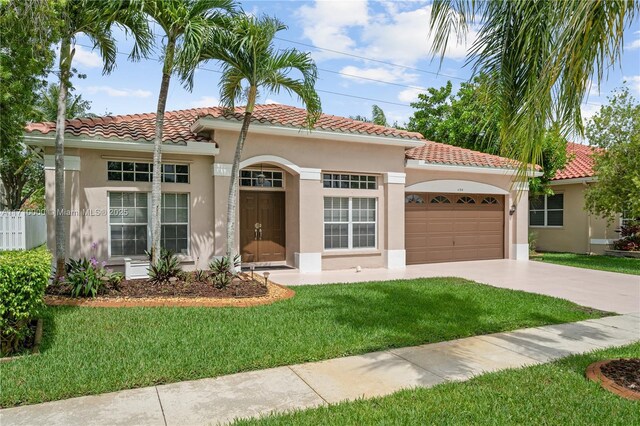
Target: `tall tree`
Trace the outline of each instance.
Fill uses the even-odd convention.
[[[500,122],[498,114],[492,107],[491,94],[488,88],[486,75],[480,74],[471,81],[462,83],[457,93],[453,94],[451,81],[441,88],[429,88],[427,93],[419,94],[418,101],[411,104],[415,111],[408,122],[408,130],[422,133],[427,139],[495,155],[503,154],[515,159],[519,157],[520,146],[510,139],[508,149],[501,146],[499,136]],[[566,160],[566,141],[562,136],[557,125],[552,123],[544,131],[544,137],[542,141],[542,156],[539,163],[542,167],[543,175],[529,179],[531,193],[552,193],[549,183],[558,169],[564,167]]]
[[[32,117],[32,121],[55,121],[57,117],[57,103],[58,102],[60,86],[52,83],[40,91],[36,100]],[[96,117],[97,115],[90,112],[91,106],[91,102],[83,98],[80,94],[76,95],[72,93],[74,87],[69,87],[66,102],[66,119],[81,117]]]
[[[210,31],[222,28],[228,25],[227,13],[235,12],[236,4],[231,0],[146,0],[142,2],[144,12],[164,30],[163,47],[163,67],[156,116],[153,160],[151,218],[152,239],[151,250],[152,261],[155,265],[159,258],[161,247],[161,211],[162,147],[164,115],[166,108],[167,97],[172,74],[178,70],[180,66],[189,66],[196,63],[206,34]],[[179,75],[186,75],[192,70],[182,69]]]
[[[598,180],[586,190],[585,200],[588,210],[597,215],[612,219],[616,214],[623,213],[629,218],[640,218],[640,105],[630,93],[627,88],[620,88],[610,97],[608,105],[603,105],[599,111],[587,124],[586,133],[590,143],[600,148],[595,155],[594,170]]]
[[[48,0],[34,0],[26,2],[14,2],[0,1],[0,179],[4,188],[3,196],[0,200],[0,209],[18,210],[33,193],[32,188],[43,180],[43,170],[37,156],[23,144],[24,127],[30,119],[37,92],[46,84],[45,77],[54,60],[52,45],[56,38],[57,22],[53,7]]]
[[[133,35],[135,42],[129,58],[136,60],[149,53],[153,40],[145,16],[129,2],[114,0],[98,2],[87,0],[69,0],[58,3],[57,8],[60,23],[60,46],[58,70],[59,86],[57,109],[55,143],[55,208],[56,272],[58,276],[62,276],[65,270],[64,266],[66,257],[65,248],[65,218],[61,213],[64,209],[64,138],[68,90],[72,73],[72,62],[76,52],[75,41],[79,35],[84,35],[93,43],[94,49],[98,49],[103,61],[103,74],[111,73],[116,64],[117,47],[112,32],[113,26],[122,28],[127,35]]]
[[[239,185],[239,167],[243,149],[257,98],[259,93],[278,93],[283,90],[298,97],[307,109],[306,127],[312,128],[321,113],[321,101],[315,89],[317,77],[317,68],[309,53],[304,53],[294,49],[276,50],[273,44],[277,33],[288,28],[277,19],[269,16],[257,17],[242,15],[236,19],[231,30],[213,33],[207,39],[200,59],[204,61],[211,60],[221,61],[222,75],[220,79],[220,97],[222,105],[233,111],[237,101],[246,100],[242,125],[237,142],[230,180],[227,216],[227,256],[233,256],[235,252],[235,223]],[[289,75],[294,70],[302,77],[296,78]]]
[[[598,85],[609,66],[620,61],[625,29],[631,26],[640,8],[640,2],[623,0],[584,1],[580,0],[558,1],[553,0],[525,1],[490,0],[485,1],[467,0],[435,0],[429,26],[434,40],[433,52],[444,57],[451,35],[464,38],[470,24],[479,23],[478,37],[469,50],[468,59],[476,73],[487,73],[489,89],[493,95],[493,106],[499,117],[499,140],[504,150],[513,150],[522,163],[522,173],[527,164],[540,163],[545,130],[554,121],[564,137],[583,133],[580,106],[589,89],[590,81],[595,80]]]
[[[383,110],[378,105],[374,104],[372,107],[372,117],[370,120],[368,117],[359,115],[351,116],[349,117],[355,120],[374,124],[383,126],[387,126],[389,125],[387,121],[386,116]],[[396,127],[395,124],[394,122],[394,127]]]

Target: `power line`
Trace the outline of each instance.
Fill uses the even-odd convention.
[[[459,77],[413,67],[407,66],[386,61],[380,60],[358,55],[317,46],[309,44],[276,37],[274,37],[275,39],[286,42],[320,50],[326,51],[334,53],[359,59],[405,69],[428,74],[464,81],[467,81],[467,79]]]
[[[275,37],[276,39],[287,42],[336,53],[393,66],[455,79],[467,81],[463,78],[441,74],[430,71],[420,69],[364,57],[347,53],[319,47],[312,45],[288,40]],[[401,87],[409,88],[424,91],[429,91],[426,87],[410,85],[366,77],[323,68],[317,68],[320,71],[373,82]],[[331,91],[316,89],[319,92],[357,99],[366,100],[382,103],[410,108],[411,105],[397,102],[375,99]],[[196,69],[221,74],[221,71],[197,65]],[[79,46],[91,49],[95,48],[92,46],[76,43]],[[583,102],[584,105],[590,105],[599,106],[600,104],[589,102]],[[117,54],[129,56],[129,54],[121,51],[116,51]],[[146,58],[150,60],[160,61],[160,58]]]

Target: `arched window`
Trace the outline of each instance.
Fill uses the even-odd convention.
[[[439,195],[434,197],[430,200],[431,205],[432,204],[449,204],[452,202],[447,197],[442,195]]]
[[[424,204],[424,199],[420,196],[416,194],[410,194],[405,197],[405,203],[408,204]]]
[[[458,197],[457,203],[460,204],[474,204],[476,203],[474,199],[471,197],[467,196],[463,196],[459,198]]]
[[[498,200],[494,197],[488,196],[489,197],[484,197],[481,202],[481,204],[488,204],[493,205],[498,204]]]

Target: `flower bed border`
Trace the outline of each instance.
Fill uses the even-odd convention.
[[[640,400],[640,393],[620,385],[604,375],[601,371],[601,367],[606,364],[617,359],[609,359],[596,362],[589,365],[586,370],[586,377],[591,380],[601,385],[605,389],[624,398],[631,400]],[[623,357],[618,359],[624,359]]]
[[[267,284],[268,292],[265,296],[242,298],[187,297],[157,297],[139,298],[123,297],[109,298],[105,297],[87,298],[73,298],[65,296],[57,296],[49,295],[45,296],[45,303],[49,306],[71,306],[113,308],[146,307],[248,307],[272,304],[275,302],[292,298],[295,294],[295,291],[287,287],[268,281]]]

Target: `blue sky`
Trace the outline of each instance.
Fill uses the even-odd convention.
[[[311,51],[319,69],[318,89],[322,100],[323,112],[342,116],[359,115],[370,116],[372,104],[378,104],[385,112],[389,121],[406,122],[413,111],[409,105],[425,87],[442,87],[450,79],[455,89],[471,75],[470,67],[465,65],[466,51],[476,35],[472,30],[465,45],[451,45],[440,68],[438,60],[432,61],[429,51],[428,24],[431,11],[430,2],[416,1],[379,2],[375,1],[245,1],[241,3],[244,10],[253,14],[269,14],[282,20],[289,28],[279,34],[278,47]],[[161,65],[156,58],[134,63],[127,61],[126,55],[119,55],[117,69],[109,75],[102,76],[100,58],[85,38],[79,37],[74,66],[88,78],[74,81],[76,92],[92,102],[92,112],[99,114],[109,112],[116,114],[155,112],[161,76]],[[640,22],[636,21],[625,35],[625,47],[621,66],[610,69],[599,91],[594,86],[583,108],[583,115],[588,118],[599,109],[612,89],[620,86],[625,79],[635,97],[640,98]],[[217,105],[219,97],[217,63],[206,63],[196,74],[193,92],[186,91],[176,78],[172,81],[166,110]],[[297,99],[282,93],[278,95],[264,93],[260,100],[261,104],[275,102],[299,106]],[[130,51],[131,42],[118,33],[119,51]],[[158,48],[153,58],[161,56]]]

